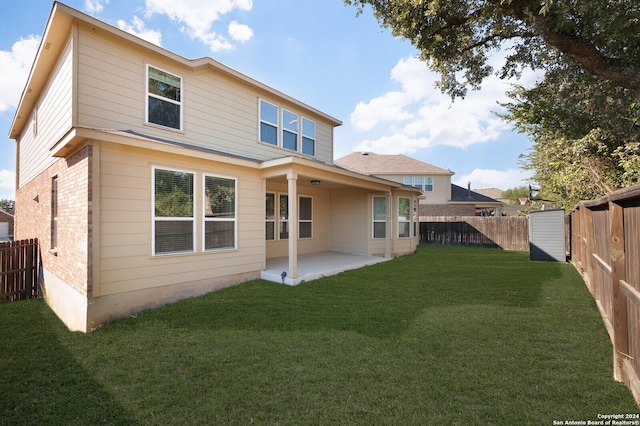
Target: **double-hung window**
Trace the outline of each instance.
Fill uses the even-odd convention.
[[[259,141],[268,144],[278,147],[312,156],[316,156],[316,122],[301,116],[299,114],[276,105],[261,99],[259,101]]]
[[[260,141],[266,143],[277,146],[278,144],[278,108],[277,106],[263,100],[260,100],[260,106],[259,110],[260,114]]]
[[[289,223],[288,200],[288,194],[280,194],[279,197],[279,239],[284,240],[288,239],[289,235]]]
[[[372,234],[374,239],[381,238],[386,238],[386,231],[387,209],[387,198],[380,196],[373,196],[373,213],[372,217],[373,219]]]
[[[434,183],[433,182],[433,177],[425,177],[424,180],[424,191],[428,192],[432,192],[433,190]]]
[[[297,151],[298,149],[298,132],[299,120],[298,115],[291,112],[285,109],[282,109],[282,139],[283,147],[290,150]]]
[[[237,220],[236,209],[236,183],[235,179],[206,175],[204,177],[204,205],[205,209],[204,220],[204,250],[209,250],[232,249],[236,247],[236,224]]]
[[[275,240],[275,235],[276,217],[275,213],[276,209],[276,200],[275,193],[266,193],[266,210],[265,214],[266,224],[266,240]]]
[[[410,237],[411,208],[411,198],[399,197],[398,200],[398,238],[406,238]]]
[[[405,176],[403,179],[403,184],[410,186],[413,186],[425,192],[433,192],[434,184],[433,177],[425,176]]]
[[[312,238],[312,198],[305,196],[299,196],[299,238]]]
[[[315,156],[316,125],[316,123],[310,120],[303,117],[302,120],[302,153],[310,155]]]
[[[178,130],[182,130],[182,78],[154,67],[147,65],[147,99],[146,122]]]
[[[153,168],[153,183],[154,187],[153,200],[154,211],[153,230],[153,254],[160,254],[190,252],[194,251],[194,174],[186,171]]]

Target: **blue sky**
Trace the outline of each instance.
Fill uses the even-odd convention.
[[[528,174],[520,170],[518,156],[527,153],[531,144],[527,137],[513,132],[510,125],[495,116],[492,111],[500,111],[497,102],[507,100],[504,94],[509,84],[496,78],[488,79],[483,89],[453,103],[432,86],[438,77],[417,59],[417,53],[410,43],[393,37],[388,30],[382,30],[368,9],[358,17],[354,6],[345,6],[342,0],[94,0],[66,0],[65,4],[155,43],[186,58],[212,57],[220,62],[343,121],[343,125],[335,130],[334,156],[338,158],[354,151],[370,151],[382,154],[403,154],[455,172],[452,182],[465,187],[470,180],[473,188],[496,187],[506,189],[525,184]],[[0,8],[3,24],[0,28],[0,198],[14,198],[15,166],[15,142],[6,136],[52,6],[49,0],[2,1]],[[533,81],[534,75],[525,74],[523,82]],[[497,54],[493,60],[498,64],[500,60]]]

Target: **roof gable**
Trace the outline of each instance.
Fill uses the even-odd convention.
[[[335,163],[345,168],[369,175],[445,175],[450,176],[454,174],[452,171],[438,167],[428,163],[417,160],[401,154],[393,155],[383,155],[370,152],[355,152],[334,161]]]

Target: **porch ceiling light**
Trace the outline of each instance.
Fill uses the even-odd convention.
[[[312,179],[311,181],[310,179],[310,183],[315,186],[318,186],[321,182],[321,181],[316,179]]]

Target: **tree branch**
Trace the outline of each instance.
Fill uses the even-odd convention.
[[[631,91],[636,98],[640,100],[640,67],[618,60],[606,57],[599,52],[598,49],[584,39],[574,35],[554,31],[548,28],[543,27],[542,34],[543,39],[551,46],[555,48],[570,58],[592,75],[608,80],[612,81],[625,88]]]

